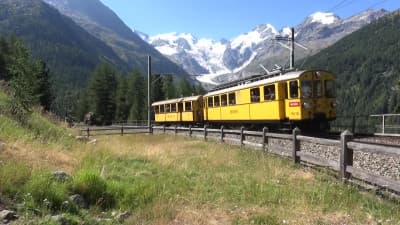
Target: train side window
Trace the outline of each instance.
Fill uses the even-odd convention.
[[[176,103],[172,103],[174,104],[171,104],[171,112],[176,112]]]
[[[229,93],[229,105],[235,105],[236,104],[236,100],[235,93]]]
[[[227,96],[228,95],[225,94],[221,95],[221,106],[227,106]]]
[[[183,103],[181,102],[179,103],[178,104],[178,112],[182,112],[183,110]]]
[[[250,98],[251,102],[260,102],[260,89],[258,88],[252,88],[254,89],[250,89]]]
[[[188,111],[192,111],[192,102],[185,102],[185,111],[190,112]]]
[[[288,84],[285,82],[283,86],[284,96],[285,99],[288,99]]]
[[[153,109],[154,107],[154,112],[155,114],[159,114],[160,110],[159,112],[159,106],[154,106]]]
[[[214,96],[214,106],[220,106],[220,96]]]
[[[164,113],[164,105],[160,105],[160,113]]]
[[[336,94],[335,93],[335,84],[333,80],[326,80],[325,83],[325,96],[328,98],[335,98]]]
[[[298,83],[296,79],[295,81],[291,81],[289,82],[289,86],[290,98],[298,98]]]
[[[267,85],[269,86],[264,86],[264,101],[268,101],[275,100],[275,85]]]
[[[314,93],[313,93],[315,97],[322,97],[322,84],[321,80],[315,80],[314,83]]]
[[[301,86],[302,98],[311,98],[312,96],[312,82],[309,80],[302,80],[301,82]]]
[[[213,107],[213,97],[208,97],[208,107]]]

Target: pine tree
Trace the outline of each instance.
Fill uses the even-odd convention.
[[[165,99],[165,95],[163,87],[163,80],[164,78],[160,75],[155,75],[151,77],[151,102],[153,102],[163,100]]]
[[[84,121],[84,118],[87,112],[88,113],[90,111],[90,107],[89,98],[88,89],[82,89],[78,95],[78,99],[76,102],[76,104],[74,112],[74,117],[79,121]]]
[[[195,93],[194,92],[192,88],[192,87],[186,78],[181,78],[178,85],[178,96],[191,96]]]
[[[118,89],[116,95],[116,108],[117,106],[115,120],[120,121],[127,121],[129,115],[129,111],[131,106],[128,99],[128,90],[129,86],[128,85],[127,78],[124,76],[120,76],[119,79]]]
[[[118,83],[116,73],[113,68],[106,64],[100,64],[95,70],[89,83],[90,108],[95,115],[97,124],[107,125],[111,124],[115,117],[116,109],[116,105],[115,100],[117,87]]]
[[[146,88],[145,82],[143,77],[138,70],[136,70],[131,73],[129,80],[128,97],[129,95],[128,100],[130,107],[129,116],[129,120],[144,120],[146,117],[147,108],[146,105],[146,96],[145,92]]]
[[[11,99],[8,107],[10,111],[11,115],[21,122],[25,122],[27,116],[32,110],[32,106],[37,103],[38,99],[37,93],[35,92],[36,82],[33,75],[32,77],[33,69],[29,59],[30,56],[28,51],[22,42],[14,37],[10,37],[9,42],[10,51],[10,55],[8,55],[7,63],[6,67],[7,79],[10,79],[10,92]]]
[[[7,40],[2,37],[0,37],[0,80],[5,80],[7,77],[6,57],[6,56],[8,52],[8,44]]]
[[[52,85],[50,81],[50,72],[45,62],[41,60],[37,60],[33,66],[34,67],[34,71],[33,75],[36,82],[35,89],[35,93],[38,97],[39,102],[45,111],[49,111],[53,100],[53,96],[51,90]]]
[[[197,84],[199,85],[194,85],[193,88],[195,94],[198,95],[203,95],[207,92],[203,87],[201,84]]]
[[[163,91],[165,95],[165,99],[172,99],[177,97],[176,92],[176,88],[174,83],[173,76],[169,74],[169,75],[164,76],[163,83]]]

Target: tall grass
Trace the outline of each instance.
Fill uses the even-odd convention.
[[[324,172],[312,171],[299,166],[295,166],[287,159],[247,149],[211,142],[205,142],[187,138],[159,135],[132,135],[123,137],[117,136],[98,137],[98,145],[72,145],[80,147],[71,151],[72,159],[79,161],[70,180],[60,184],[53,179],[49,170],[37,170],[31,171],[31,167],[26,165],[0,162],[0,193],[6,194],[11,198],[22,199],[31,207],[47,210],[51,213],[65,210],[75,220],[89,224],[98,213],[105,211],[106,216],[115,210],[129,210],[133,215],[125,224],[301,224],[375,224],[379,221],[383,224],[396,224],[400,219],[400,206],[384,200],[366,192],[361,192],[353,187],[342,184]],[[33,140],[46,140],[57,145],[65,145],[62,129],[51,132],[53,125],[41,121],[42,117],[38,116],[32,124],[37,124],[37,128],[29,128],[30,131],[38,129]],[[75,206],[67,207],[63,204],[71,194],[81,194],[89,205],[88,211]],[[23,135],[27,128],[21,128],[21,132],[12,135]]]

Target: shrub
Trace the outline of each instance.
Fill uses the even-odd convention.
[[[31,174],[30,169],[28,166],[13,162],[8,162],[4,164],[0,163],[0,193],[7,195],[12,198],[16,194],[19,192],[20,187],[24,185],[30,178]]]
[[[59,183],[52,178],[52,175],[47,172],[45,173],[41,172],[32,176],[32,178],[26,183],[25,188],[25,193],[32,198],[34,206],[44,207],[53,211],[62,209],[63,202],[67,200],[66,184],[62,183]],[[29,199],[26,200],[29,201]]]
[[[111,208],[115,204],[115,200],[113,195],[107,190],[107,184],[105,180],[93,172],[85,170],[83,170],[75,176],[69,188],[72,193],[76,194],[80,194],[85,200],[89,204],[98,206],[102,208]]]

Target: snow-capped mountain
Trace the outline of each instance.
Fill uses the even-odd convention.
[[[230,41],[223,40],[218,42],[210,39],[199,39],[190,34],[182,34],[172,33],[162,34],[150,37],[140,32],[136,31],[139,34],[159,51],[177,63],[183,66],[186,71],[193,74],[215,74],[217,75],[231,73],[237,73],[250,63],[256,56],[261,43],[274,37],[278,33],[272,25],[269,24],[265,25],[261,25],[249,32],[241,35]]]
[[[288,36],[291,32],[289,27],[283,27],[279,31],[270,24],[267,24],[258,26],[249,32],[238,36],[229,41],[217,41],[206,39],[199,39],[190,34],[182,34],[174,33],[162,34],[151,37],[141,36],[159,51],[181,66],[187,71],[192,74],[201,74],[206,75],[199,79],[204,82],[216,83],[221,83],[254,74],[263,72],[259,65],[261,64],[268,68],[276,64],[280,64],[284,65],[288,63],[288,51],[280,46],[273,40],[277,35]],[[357,30],[367,24],[386,14],[386,10],[367,10],[358,14],[346,19],[342,19],[332,13],[317,12],[310,15],[300,24],[295,27],[295,35],[296,41],[306,46],[309,50],[298,50],[295,55],[297,60],[313,54],[337,41],[343,37]]]

